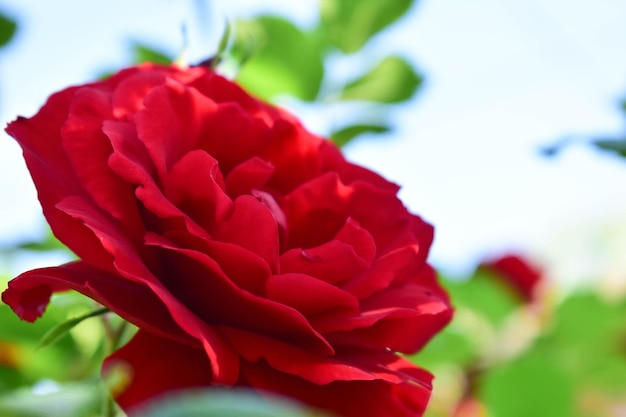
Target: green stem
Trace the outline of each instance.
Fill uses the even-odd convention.
[[[111,341],[112,342],[112,346],[113,351],[117,350],[120,346],[120,343],[125,332],[128,327],[128,322],[124,320],[123,320],[113,335],[113,337]]]
[[[108,391],[105,391],[105,396],[103,406],[103,417],[117,417],[116,414],[115,404],[113,398],[109,395]]]
[[[113,327],[108,317],[105,314],[102,318],[105,332],[105,356],[108,356],[115,352],[119,347],[122,338],[129,324],[124,319],[117,328]],[[114,399],[107,390],[104,392],[103,417],[117,417],[117,410]]]

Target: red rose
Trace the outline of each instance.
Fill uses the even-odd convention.
[[[6,129],[21,145],[45,215],[56,236],[77,254],[81,260],[57,267],[29,271],[12,280],[2,298],[22,318],[31,322],[42,314],[53,292],[74,289],[94,299],[140,328],[132,340],[106,361],[125,361],[133,371],[130,386],[115,399],[127,410],[162,391],[201,385],[238,385],[281,393],[344,416],[418,416],[424,411],[431,389],[431,376],[395,353],[415,353],[450,320],[451,312],[447,296],[437,283],[434,271],[425,261],[433,235],[432,227],[406,210],[396,195],[398,187],[364,168],[346,162],[335,145],[306,131],[292,115],[252,98],[238,86],[204,68],[181,68],[144,65],[124,70],[105,81],[70,88],[53,95],[35,117],[17,119]]]
[[[535,293],[538,286],[542,280],[542,273],[537,267],[529,263],[529,261],[520,256],[512,254],[508,254],[485,262],[480,266],[492,272],[520,299],[525,302],[531,302],[535,297]]]

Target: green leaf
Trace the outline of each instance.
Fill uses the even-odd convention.
[[[60,391],[47,394],[34,394],[31,389],[26,388],[2,393],[0,397],[0,415],[4,417],[90,417],[96,415],[100,406],[100,400],[102,396],[102,389],[96,382],[91,383],[69,384],[60,386]]]
[[[236,79],[250,92],[265,99],[271,99],[282,94],[291,95],[304,100],[311,101],[315,99],[319,91],[324,71],[321,50],[317,40],[312,34],[304,32],[285,19],[272,16],[263,16],[247,21],[237,21],[235,29],[235,38],[232,50],[233,55],[242,66]]]
[[[156,64],[169,65],[175,60],[166,53],[162,51],[157,50],[151,47],[141,43],[136,42],[132,45],[133,61],[136,63],[151,62]]]
[[[479,268],[469,280],[461,281],[446,281],[446,286],[452,298],[453,305],[470,310],[478,314],[486,319],[496,328],[507,319],[509,315],[518,309],[520,305],[519,301],[512,292],[498,279],[490,273]]]
[[[15,356],[19,355],[19,347],[15,345],[12,346],[6,343],[0,342],[0,358],[2,359],[0,362],[0,393],[22,386],[26,383],[25,379],[21,373],[20,370],[15,367],[14,364],[10,363],[13,359],[11,356],[12,352]],[[9,351],[13,348],[13,352]]]
[[[143,409],[132,415],[136,417],[222,417],[226,416],[231,417],[322,417],[326,415],[319,412],[310,410],[293,402],[277,398],[268,399],[266,395],[262,397],[250,391],[241,389],[226,389],[211,388],[203,389],[189,390],[166,396],[151,402]]]
[[[38,344],[37,349],[43,348],[52,344],[68,333],[76,325],[89,318],[101,315],[109,312],[109,308],[102,308],[95,310],[81,316],[70,319],[50,329],[41,339]]]
[[[418,353],[410,357],[410,360],[426,369],[432,370],[434,367],[455,365],[462,368],[470,365],[478,356],[478,351],[477,346],[471,340],[473,335],[468,334],[472,329],[468,326],[462,326],[456,318],[443,331],[438,334]]]
[[[598,352],[598,349],[605,348],[615,344],[614,349],[618,349],[616,343],[620,342],[619,335],[626,335],[626,299],[619,302],[611,302],[604,300],[597,294],[590,292],[580,293],[569,296],[559,307],[556,312],[555,325],[551,337],[559,341],[562,345],[572,347],[586,351],[587,353]]]
[[[370,133],[385,133],[390,131],[390,126],[367,124],[360,124],[346,127],[337,131],[333,132],[330,136],[333,142],[339,146],[344,146],[358,136],[363,134]]]
[[[48,251],[57,251],[55,250],[69,251],[69,249],[55,237],[50,229],[48,229],[43,239],[35,241],[22,242],[12,249],[24,250],[39,251],[45,252]]]
[[[626,300],[608,302],[594,293],[578,293],[567,298],[559,307],[555,313],[552,331],[541,340],[543,346],[552,346],[559,351],[559,359],[569,371],[573,379],[581,383],[582,387],[595,387],[604,391],[611,390],[626,395],[626,326]]]
[[[395,103],[404,101],[410,99],[421,84],[422,79],[405,59],[397,56],[387,56],[374,67],[371,71],[357,79],[349,82],[340,94],[340,98],[346,100],[358,100],[373,101],[385,103]]]
[[[231,37],[231,25],[229,21],[226,21],[225,24],[224,32],[223,32],[218,45],[217,55],[218,57],[223,55],[226,50]]]
[[[535,350],[517,360],[488,370],[481,379],[479,386],[482,392],[482,398],[490,412],[489,415],[495,417],[541,417],[572,416],[574,401],[574,387],[565,370],[545,351]]]
[[[412,0],[322,0],[321,7],[321,31],[327,34],[329,43],[337,47],[345,53],[354,53],[363,47],[371,37],[406,13],[412,4]]]
[[[595,146],[603,150],[613,152],[618,154],[619,156],[626,157],[626,139],[599,139],[592,142]]]
[[[14,368],[21,375],[20,384],[32,383],[44,377],[60,381],[82,378],[93,373],[98,366],[93,357],[102,355],[96,351],[101,335],[101,326],[92,327],[85,322],[84,331],[97,340],[89,347],[77,340],[74,334],[63,338],[53,345],[39,351],[35,351],[36,346],[49,329],[69,316],[83,313],[86,308],[93,308],[93,302],[81,294],[72,292],[54,295],[44,315],[32,324],[20,320],[8,305],[0,303],[0,341],[14,345],[17,349],[14,356],[16,363]]]
[[[35,345],[50,327],[54,325],[54,313],[49,315],[50,309],[48,308],[46,313],[34,323],[28,323],[21,321],[8,305],[0,303],[0,322],[2,325],[0,328],[0,339],[26,345]]]
[[[0,13],[0,47],[6,45],[13,37],[17,29],[17,25],[15,21],[4,15]]]

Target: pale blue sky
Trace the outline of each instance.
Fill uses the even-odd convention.
[[[389,140],[364,140],[345,150],[351,159],[376,170],[403,186],[401,194],[409,208],[435,223],[437,234],[432,259],[446,270],[456,271],[468,268],[486,254],[517,248],[549,263],[586,254],[589,225],[608,222],[615,225],[620,243],[626,241],[626,163],[576,145],[554,160],[541,159],[537,148],[570,134],[618,134],[625,129],[625,120],[616,107],[620,97],[626,95],[626,3],[621,0],[568,1],[558,0],[423,0],[389,33],[374,39],[358,61],[365,65],[381,54],[393,51],[407,55],[427,77],[426,86],[410,104],[397,111],[398,130]],[[75,0],[0,0],[0,8],[18,18],[21,32],[11,47],[0,51],[0,119],[3,124],[19,114],[32,115],[50,93],[71,84],[88,81],[103,70],[119,67],[129,61],[127,42],[132,39],[143,40],[177,53],[182,45],[180,25],[185,21],[190,35],[191,61],[211,55],[221,32],[224,19],[242,17],[260,10],[259,2],[248,0],[213,1],[210,6],[211,16],[202,20],[194,15],[193,2],[180,0],[85,1]],[[35,236],[40,229],[39,207],[17,146],[4,135],[0,135],[0,243],[22,236]],[[318,1],[270,1],[263,1],[265,7],[309,25],[313,20]],[[330,116],[303,111],[302,116],[312,129],[323,130]],[[602,262],[614,262],[610,256],[602,254]],[[596,269],[607,266],[591,262]],[[571,236],[564,246],[562,236]]]

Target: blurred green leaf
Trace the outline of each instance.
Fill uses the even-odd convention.
[[[354,53],[363,47],[371,37],[406,13],[412,4],[412,0],[322,0],[321,7],[321,29],[327,36],[330,43],[346,53]]]
[[[223,55],[226,50],[231,37],[231,25],[229,21],[226,21],[225,25],[224,32],[223,32],[218,45],[217,56],[219,57]]]
[[[22,344],[35,346],[48,329],[55,324],[55,319],[58,323],[58,317],[59,311],[51,306],[43,316],[34,323],[30,323],[20,320],[16,314],[6,304],[0,303],[0,322],[2,325],[0,328],[0,339],[2,340],[14,342]]]
[[[51,328],[40,340],[37,346],[37,350],[50,345],[69,333],[70,330],[83,321],[90,318],[104,314],[110,311],[108,308],[101,308],[71,319],[70,319]]]
[[[451,296],[453,304],[460,308],[466,308],[480,315],[485,318],[493,325],[497,327],[501,324],[508,318],[510,314],[518,309],[520,304],[518,300],[509,289],[494,276],[490,273],[479,268],[469,280],[459,281],[446,280],[445,285]]]
[[[287,20],[272,16],[263,16],[247,21],[238,21],[235,28],[235,36],[232,53],[239,63],[244,63],[237,77],[238,81],[252,93],[264,99],[270,99],[282,94],[289,94],[304,100],[311,101],[315,99],[319,91],[324,71],[321,50],[317,41],[313,35],[305,32],[295,26]]]
[[[277,398],[268,399],[267,395],[261,396],[250,391],[238,389],[221,390],[214,388],[202,390],[198,389],[167,396],[149,403],[145,409],[134,414],[135,417],[222,417],[226,416],[231,417],[322,417],[327,414],[322,414],[318,411],[309,410],[293,402]]]
[[[20,250],[43,251],[51,251],[58,250],[69,251],[66,246],[62,243],[52,234],[51,230],[48,229],[44,238],[40,240],[36,241],[31,241],[20,243],[14,248]]]
[[[591,292],[575,294],[567,298],[557,309],[554,326],[551,337],[564,346],[574,347],[589,352],[596,352],[600,349],[610,349],[616,351],[625,347],[618,344],[625,341],[619,336],[626,336],[626,299],[619,302],[610,302],[601,298],[598,294]],[[626,355],[626,351],[621,352]]]
[[[453,320],[445,329],[434,337],[418,354],[414,355],[409,359],[428,370],[441,365],[453,365],[464,368],[470,365],[478,356],[477,347],[472,343],[471,337],[466,333],[472,329],[461,326],[457,320]]]
[[[514,361],[487,370],[480,381],[480,388],[483,399],[492,417],[541,417],[572,416],[574,401],[574,391],[572,382],[563,368],[549,355],[542,351],[535,350]]]
[[[15,21],[5,15],[0,14],[0,47],[4,46],[11,40],[15,33],[17,28],[17,25]]]
[[[620,139],[622,140],[614,139],[599,139],[592,142],[597,147],[603,150],[612,152],[617,154],[623,157],[626,157],[626,139]]]
[[[137,42],[132,45],[133,61],[136,63],[150,62],[158,64],[167,65],[171,64],[175,60],[164,52],[153,48],[142,43]]]
[[[10,389],[14,389],[25,384],[26,382],[18,367],[19,366],[20,346],[12,343],[2,342],[0,340],[0,393]]]
[[[25,388],[13,391],[3,392],[0,396],[0,416],[5,417],[90,417],[97,415],[102,395],[102,387],[95,382],[60,385],[59,391],[47,394],[34,394],[31,389]]]
[[[405,101],[412,97],[422,81],[421,77],[417,74],[411,65],[403,58],[396,56],[387,56],[366,74],[359,78],[348,83],[340,94],[340,98],[346,100],[358,100],[373,101],[385,103],[395,103]]]
[[[361,124],[349,126],[334,132],[330,136],[332,141],[340,147],[345,145],[358,136],[367,133],[385,133],[390,131],[390,127],[385,125]]]
[[[87,350],[73,337],[62,338],[58,342],[44,350],[34,351],[37,345],[45,333],[56,324],[78,311],[82,312],[87,308],[92,308],[93,302],[80,294],[74,293],[69,293],[55,296],[44,315],[34,323],[28,323],[20,320],[6,304],[0,303],[0,342],[13,345],[16,349],[12,356],[15,363],[11,366],[20,373],[20,383],[25,384],[34,382],[41,378],[49,378],[61,381],[79,379],[92,374],[98,367],[97,363],[102,354],[97,344]],[[95,329],[86,329],[90,334],[99,339],[101,330],[98,325]]]
[[[573,379],[581,383],[583,387],[594,387],[610,391],[626,394],[626,325],[626,300],[611,302],[604,300],[597,294],[589,292],[571,295],[560,305],[555,314],[552,331],[540,341],[543,346],[550,346],[559,351],[559,360],[569,371]]]

